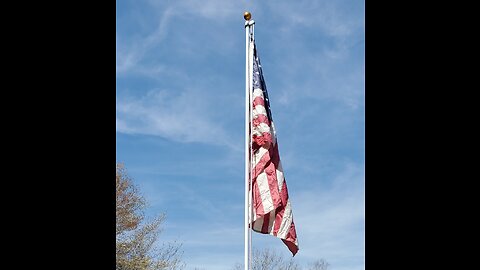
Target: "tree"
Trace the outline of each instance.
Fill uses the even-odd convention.
[[[268,249],[262,251],[254,250],[252,258],[252,270],[302,270],[301,266],[295,262],[293,258],[291,258],[287,261],[284,260],[282,256]],[[321,259],[316,261],[309,266],[308,270],[328,270],[329,264],[323,259]],[[244,270],[243,264],[238,264],[238,263],[234,266],[233,270]]]
[[[252,262],[252,270],[301,270],[300,266],[294,262],[293,258],[287,261],[284,261],[283,257],[273,251],[266,249],[262,251],[256,250],[253,251]],[[244,269],[243,264],[236,264],[233,270],[240,270]]]
[[[160,227],[166,216],[162,214],[150,221],[145,221],[144,211],[146,207],[146,201],[128,175],[123,164],[116,164],[116,270],[159,270],[168,269],[170,270],[183,269],[185,265],[181,260],[181,245],[174,243],[164,243],[162,247],[158,248],[154,246],[161,232]]]
[[[314,262],[309,266],[308,270],[327,270],[329,265],[324,259],[321,259]]]

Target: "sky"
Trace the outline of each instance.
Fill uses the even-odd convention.
[[[244,11],[250,11],[255,22],[255,38],[269,95],[283,169],[287,184],[300,248],[293,260],[303,266],[323,257],[333,270],[365,270],[365,4],[363,0],[340,0],[336,1],[312,0],[249,0],[117,0],[116,15],[116,160],[122,162],[148,202],[147,218],[166,213],[160,241],[182,243],[183,257],[187,270],[202,269],[209,270],[232,269],[236,263],[243,263],[244,241],[244,140],[245,48]],[[281,240],[273,236],[253,233],[253,246],[257,249],[270,249],[289,260],[291,254]]]

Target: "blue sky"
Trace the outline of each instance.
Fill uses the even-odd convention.
[[[122,162],[149,202],[148,217],[165,212],[167,216],[161,240],[182,242],[187,270],[198,268],[211,270],[230,269],[237,263],[243,263],[244,141],[245,38],[243,12],[249,9],[255,22],[255,37],[271,102],[271,108],[277,132],[280,154],[289,191],[300,248],[294,259],[302,266],[322,257],[329,262],[332,270],[359,270],[365,268],[365,139],[365,28],[364,1],[296,1],[272,0],[252,1],[202,0],[117,0],[116,61],[116,160]],[[253,246],[258,249],[269,248],[288,258],[292,256],[279,238],[253,233]]]

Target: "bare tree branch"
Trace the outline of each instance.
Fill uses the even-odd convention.
[[[133,184],[132,180],[127,174],[125,167],[121,164],[117,164],[116,171],[116,270],[172,270],[183,269],[185,266],[181,259],[182,254],[181,245],[175,242],[171,243],[165,243],[160,247],[155,246],[161,232],[161,225],[165,219],[165,215],[161,214],[157,217],[150,221],[144,221],[144,212],[146,205],[146,201],[137,188]]]
[[[294,258],[290,257],[287,261],[280,255],[269,249],[266,249],[261,251],[257,250],[254,250],[252,260],[252,270],[302,270],[301,266],[295,262]],[[328,270],[329,264],[323,259],[314,261],[309,267],[308,270]],[[237,262],[232,269],[235,270],[243,270],[244,268],[243,264]]]

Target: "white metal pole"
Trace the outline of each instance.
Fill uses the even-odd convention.
[[[249,156],[250,134],[249,127],[250,105],[249,103],[250,99],[250,85],[249,80],[250,76],[249,71],[249,45],[250,27],[249,20],[245,21],[246,45],[246,66],[245,86],[246,90],[245,107],[245,213],[244,236],[244,269],[249,270],[249,232],[250,234],[249,225],[249,221],[250,217],[249,212],[250,211],[249,204]]]
[[[246,89],[245,104],[245,226],[244,231],[245,235],[244,243],[245,247],[244,256],[244,269],[247,270],[251,269],[252,259],[251,249],[252,243],[252,235],[250,227],[252,219],[253,208],[252,207],[251,170],[251,163],[250,161],[252,156],[251,149],[251,138],[250,134],[251,126],[252,108],[251,110],[252,102],[252,92],[253,82],[251,77],[253,69],[253,54],[254,22],[251,18],[251,14],[245,11],[244,16],[245,20],[246,46],[246,68],[245,85]]]
[[[249,59],[250,60],[249,67],[249,72],[250,76],[249,81],[249,109],[250,107],[249,114],[249,119],[253,119],[253,80],[252,76],[253,72],[254,50],[254,26],[255,22],[252,20],[250,20],[250,29],[251,27],[250,33],[249,54],[250,52]],[[252,174],[250,173],[249,176],[249,187],[250,185],[249,194],[249,207],[250,205],[249,214],[249,224],[252,224],[253,218],[253,199],[252,195],[253,191],[252,180]],[[250,257],[249,264],[249,269],[252,269],[252,227],[249,230],[249,259]],[[250,135],[249,138],[249,149],[252,149],[252,140]],[[253,122],[249,120],[249,126],[250,130],[253,130]],[[249,160],[253,161],[253,153],[254,152],[250,151]],[[254,162],[249,162],[250,166],[250,172],[253,171],[253,163]]]

